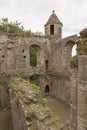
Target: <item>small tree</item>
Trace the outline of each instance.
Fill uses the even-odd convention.
[[[24,35],[28,34],[32,34],[31,30],[26,30],[28,31],[24,30],[24,27],[20,25],[22,24],[17,21],[13,22],[9,22],[8,18],[2,18],[0,22],[0,32],[14,34],[24,34]]]

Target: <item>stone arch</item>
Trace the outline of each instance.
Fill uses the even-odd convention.
[[[31,68],[32,67],[36,67],[41,65],[41,50],[40,46],[39,46],[35,44],[34,44],[29,47],[30,63]]]
[[[70,60],[72,56],[72,49],[74,45],[76,45],[75,41],[74,40],[70,40],[66,42],[63,48],[63,64],[64,68],[69,69],[70,67]]]

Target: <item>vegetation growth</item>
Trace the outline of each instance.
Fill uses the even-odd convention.
[[[9,22],[8,18],[2,18],[0,22],[0,32],[3,33],[17,34],[21,35],[22,34],[26,35],[29,34],[34,34],[30,31],[32,30],[28,30],[26,31],[23,26],[20,25],[22,24],[17,21],[13,22]]]
[[[29,28],[29,30],[25,30],[23,26],[21,26],[21,23],[17,21],[13,22],[11,22],[7,19],[9,18],[2,18],[0,21],[0,33],[12,34],[19,35],[42,35],[42,33],[37,31],[38,32],[33,33]]]
[[[8,86],[9,82],[9,77],[1,76],[0,77],[0,84],[4,86]]]

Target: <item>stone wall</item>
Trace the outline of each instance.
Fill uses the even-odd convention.
[[[14,92],[11,88],[9,91],[10,98],[11,108],[11,113],[13,126],[14,130],[28,130],[28,126],[26,121],[24,117],[22,109],[24,109],[22,107],[21,100],[17,100],[15,90]]]
[[[54,75],[49,74],[47,75],[44,76],[44,75],[39,76],[38,83],[41,88],[42,94],[45,95],[45,89],[48,84],[49,87],[49,95],[55,96],[60,99],[64,101],[69,104],[70,100],[70,81],[69,77],[65,77],[62,75]]]
[[[86,130],[87,128],[87,29],[85,29],[80,32],[80,37],[77,42],[77,46],[78,58],[78,66],[79,64],[78,69],[78,111],[77,126],[77,130]]]
[[[51,84],[51,95],[55,96],[60,99],[64,101],[69,104],[70,102],[70,79],[66,78],[68,77],[63,77],[60,75],[59,74],[57,78],[57,76],[51,78],[53,79],[50,81],[52,81]],[[55,90],[56,90],[56,91],[55,92]]]
[[[15,74],[18,73],[22,75],[29,75],[44,73],[45,69],[45,61],[49,59],[49,67],[50,65],[50,44],[48,38],[46,38],[43,36],[27,36],[29,37],[18,36],[12,35],[14,36],[8,35],[1,35],[0,42],[0,74],[13,74],[11,73]],[[33,45],[38,46],[40,48],[39,55],[38,57],[37,55],[38,62],[36,67],[31,67],[30,64],[30,57],[29,50],[30,46],[32,46]]]
[[[71,68],[71,75],[70,82],[71,80],[70,87],[70,130],[77,130],[77,112],[78,100],[77,102],[78,97],[77,92],[78,94],[78,72],[77,68],[73,68],[72,70]]]
[[[71,67],[74,68],[71,71],[71,89],[70,93],[71,101],[70,99],[71,103],[71,124],[70,126],[71,130],[86,130],[87,128],[87,29],[84,29],[84,30],[80,32],[80,36],[77,41],[76,43],[77,45],[77,58],[74,58],[72,61]]]
[[[78,123],[77,126],[77,130],[87,130],[87,56],[85,55],[81,55],[83,56],[79,56],[79,62],[78,77],[79,75],[78,80],[78,121],[77,119]]]

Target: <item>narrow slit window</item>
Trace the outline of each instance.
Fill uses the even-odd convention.
[[[48,70],[49,66],[48,65],[48,60],[46,60],[45,63],[45,70]]]
[[[50,34],[53,35],[54,33],[54,25],[50,25]]]

